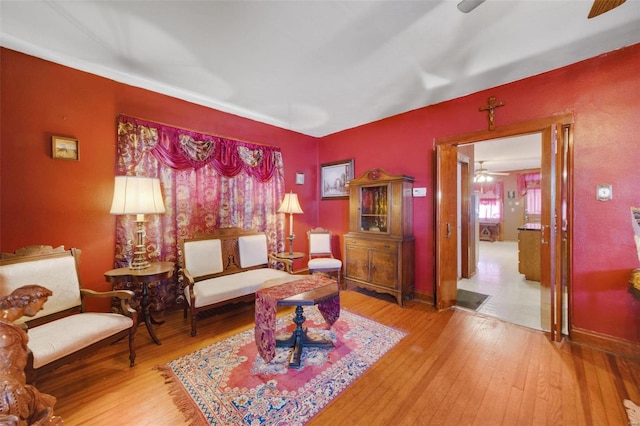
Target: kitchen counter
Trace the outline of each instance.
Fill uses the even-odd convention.
[[[537,281],[541,281],[540,251],[541,227],[541,223],[528,223],[518,227],[518,262],[519,260],[518,269],[519,273],[524,274],[526,280]]]

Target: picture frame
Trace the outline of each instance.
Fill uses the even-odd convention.
[[[55,159],[79,161],[79,143],[77,139],[65,137],[57,136],[52,136],[52,158]]]
[[[346,199],[349,197],[348,182],[354,178],[354,159],[348,159],[327,163],[321,164],[320,169],[320,191],[322,200],[335,199]]]

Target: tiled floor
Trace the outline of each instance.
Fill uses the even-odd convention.
[[[518,253],[517,242],[488,242],[480,241],[478,269],[475,275],[470,279],[459,279],[458,288],[485,294],[490,296],[477,311],[484,314],[494,316],[513,323],[540,330],[548,331],[550,327],[550,293],[537,282],[524,279],[524,275],[518,274]]]

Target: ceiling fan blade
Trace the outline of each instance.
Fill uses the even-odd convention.
[[[488,172],[487,174],[493,175],[497,175],[508,176],[509,174],[510,173],[498,172]]]
[[[465,13],[469,13],[485,1],[486,0],[463,0],[459,3],[458,3],[457,7],[461,12]]]
[[[615,8],[622,4],[627,0],[595,0],[587,18],[589,19],[598,16]]]

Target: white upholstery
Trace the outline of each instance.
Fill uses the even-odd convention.
[[[28,345],[34,356],[33,368],[38,368],[93,344],[118,332],[132,327],[133,323],[132,319],[123,315],[110,313],[83,313],[62,318],[33,328],[28,330],[29,341]]]
[[[264,281],[271,279],[290,276],[288,272],[265,267],[222,276],[201,281],[196,282],[194,286],[194,290],[196,297],[195,307],[197,308],[221,302],[254,293],[263,286]],[[187,302],[190,303],[189,286],[184,289]]]
[[[329,274],[335,274],[338,285],[340,287],[341,274],[342,270],[342,260],[334,258],[331,245],[332,233],[328,230],[320,227],[312,230],[308,231],[309,253],[309,260],[307,264],[310,274],[313,274],[317,272]]]
[[[184,252],[185,266],[193,276],[202,276],[219,273],[223,271],[223,266],[221,246],[221,241],[218,239],[207,239],[185,242],[184,247]]]
[[[6,295],[25,285],[36,284],[51,290],[52,294],[44,304],[43,309],[34,317],[24,316],[15,322],[28,322],[28,347],[33,356],[28,359],[25,369],[26,380],[35,380],[39,372],[45,372],[83,356],[85,347],[93,350],[129,335],[129,359],[132,367],[135,359],[135,346],[131,335],[135,330],[135,324],[131,316],[114,313],[84,312],[82,308],[81,287],[76,264],[80,252],[77,248],[67,251],[28,256],[17,256],[4,260],[0,265],[0,295]],[[99,296],[111,296],[113,293],[90,291],[84,297]],[[129,297],[134,294],[130,291],[125,291]],[[30,322],[34,319],[41,317],[40,321]]]
[[[325,269],[341,269],[343,263],[339,259],[331,258],[316,258],[308,261],[308,267],[310,270]]]
[[[197,332],[197,313],[214,307],[247,296],[253,295],[263,284],[267,280],[290,276],[290,269],[287,271],[271,268],[269,262],[268,247],[266,234],[262,232],[244,230],[240,228],[224,228],[201,239],[183,240],[183,249],[187,284],[184,289],[185,299],[185,316],[188,309],[191,317],[191,335],[195,336]],[[205,259],[210,257],[211,247],[222,247],[222,255],[224,262],[223,269],[212,276],[207,268],[193,268],[190,257]],[[208,241],[216,243],[193,245],[193,241]],[[187,246],[191,246],[191,250],[187,250]]]
[[[268,261],[267,258],[267,243],[266,234],[258,234],[260,235],[242,236],[238,238],[238,244],[240,260],[240,268],[247,268],[259,265],[266,265]]]
[[[25,285],[37,284],[51,290],[53,294],[49,297],[42,310],[33,317],[23,317],[15,322],[20,323],[71,308],[81,304],[78,276],[76,271],[75,260],[72,255],[55,257],[40,257],[27,258],[20,262],[5,264],[0,267],[0,295],[8,295],[14,290]]]
[[[342,267],[342,261],[333,257],[331,245],[331,232],[322,228],[317,228],[308,232],[309,248],[309,260],[307,266],[312,274],[314,270],[325,269],[332,269],[339,273]]]
[[[311,254],[318,253],[328,254],[332,252],[331,247],[331,237],[330,233],[309,233],[309,251]]]

